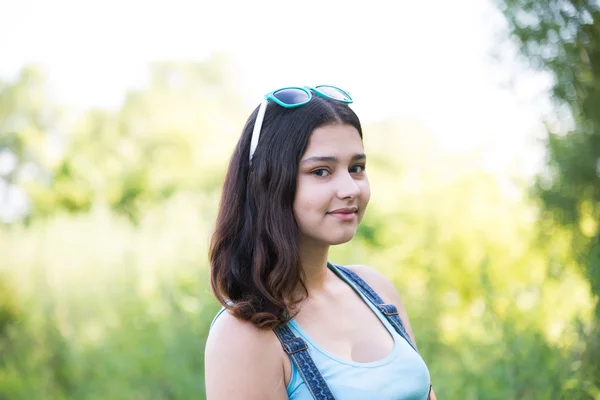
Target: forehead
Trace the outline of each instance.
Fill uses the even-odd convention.
[[[303,158],[314,156],[347,155],[352,155],[364,152],[363,144],[358,131],[354,126],[346,124],[330,124],[315,129],[312,133],[306,150]]]

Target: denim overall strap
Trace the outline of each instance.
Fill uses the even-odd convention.
[[[273,329],[275,333],[282,345],[285,351],[293,360],[296,366],[301,374],[306,385],[315,400],[336,400],[325,380],[319,371],[309,353],[306,343],[303,339],[296,336],[286,324],[277,327]]]
[[[405,339],[414,350],[418,352],[416,348],[405,329],[403,322],[399,316],[397,308],[392,304],[386,304],[376,292],[361,278],[355,273],[347,268],[340,266],[333,266],[342,272],[347,278],[353,282],[365,297],[381,311],[398,333]]]

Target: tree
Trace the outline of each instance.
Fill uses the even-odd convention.
[[[22,69],[16,79],[11,82],[0,82],[0,221],[12,221],[20,218],[27,213],[27,199],[24,188],[36,182],[48,181],[53,160],[52,156],[59,143],[58,134],[55,129],[60,113],[58,108],[51,102],[47,92],[45,75],[40,68],[30,66]]]
[[[538,177],[534,190],[543,208],[542,227],[547,233],[557,229],[567,232],[571,240],[571,259],[576,262],[587,279],[596,302],[593,325],[587,337],[586,349],[581,356],[584,371],[591,386],[600,389],[600,289],[600,33],[600,3],[595,0],[497,0],[499,6],[507,20],[510,34],[518,44],[522,55],[536,68],[551,72],[554,78],[552,92],[557,108],[566,107],[570,112],[573,128],[566,133],[549,128],[546,139],[547,155],[546,169]]]
[[[42,156],[50,152],[55,126],[51,104],[44,96],[45,84],[42,73],[37,70],[24,69],[19,80],[10,85],[0,85],[0,125],[5,130],[0,137],[0,197],[3,181],[22,191],[31,205],[27,213],[29,218],[45,217],[62,210],[71,213],[86,212],[97,204],[104,205],[136,222],[146,207],[160,203],[178,192],[212,193],[218,190],[222,168],[241,129],[244,108],[240,99],[229,59],[221,55],[215,55],[203,63],[187,63],[165,62],[152,65],[149,85],[145,88],[127,93],[122,107],[115,111],[95,109],[84,112],[72,127],[62,127],[65,134],[62,143],[51,162]],[[22,169],[40,165],[36,179],[16,179]],[[2,169],[2,157],[6,164],[17,158],[17,166]]]
[[[219,171],[235,138],[239,133],[243,108],[232,79],[229,59],[216,55],[202,63],[180,63],[170,62],[154,64],[151,68],[151,79],[147,88],[128,93],[121,109],[116,112],[93,110],[87,113],[73,133],[68,151],[57,171],[56,182],[68,185],[70,193],[80,193],[82,197],[89,196],[95,201],[108,204],[113,210],[136,221],[146,206],[160,203],[179,191],[210,192],[218,189]]]

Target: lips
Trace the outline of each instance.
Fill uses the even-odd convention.
[[[355,207],[345,207],[343,208],[336,209],[327,213],[331,214],[353,214],[357,212],[359,208]]]

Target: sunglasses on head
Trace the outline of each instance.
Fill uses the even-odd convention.
[[[313,92],[318,96],[335,100],[348,104],[352,103],[353,101],[348,92],[334,86],[328,85],[320,85],[313,87],[288,87],[275,90],[265,95],[258,111],[252,135],[250,147],[249,158],[251,164],[252,158],[258,144],[261,129],[268,102],[272,101],[285,108],[293,108],[301,106],[311,101]]]

